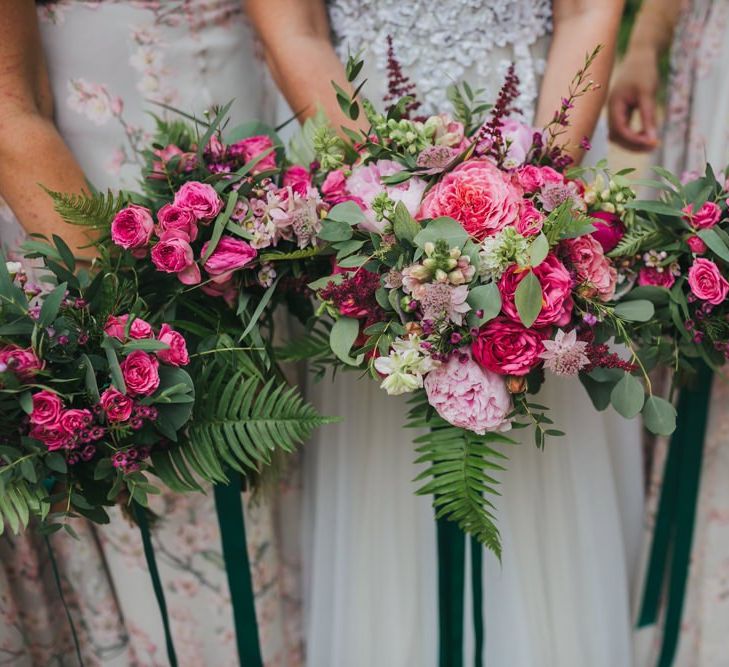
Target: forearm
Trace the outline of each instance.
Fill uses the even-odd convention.
[[[554,31],[546,69],[542,83],[536,117],[536,126],[545,126],[560,107],[562,99],[566,96],[574,76],[583,66],[585,57],[601,44],[602,49],[593,62],[588,78],[596,83],[596,87],[578,100],[570,113],[570,123],[560,140],[567,145],[567,151],[579,162],[584,154],[579,144],[583,138],[592,136],[607,94],[611,71],[614,62],[616,40],[623,2],[611,2],[597,7],[573,12],[563,16],[555,12]]]
[[[682,6],[682,0],[644,0],[633,27],[628,47],[628,54],[638,51],[650,52],[656,60],[666,51],[670,48],[676,23]]]

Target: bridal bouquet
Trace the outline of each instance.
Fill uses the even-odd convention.
[[[512,117],[518,82],[512,70],[488,118],[481,117],[487,108],[467,86],[451,92],[457,114],[414,118],[414,99],[405,95],[383,115],[367,101],[362,102],[369,129],[361,133],[347,132],[351,142],[344,142],[325,126],[312,135],[318,164],[315,176],[324,201],[331,205],[318,235],[333,251],[331,274],[311,284],[322,302],[320,312],[333,319],[328,344],[340,365],[367,370],[391,396],[415,391],[409,426],[430,428],[428,434],[417,437],[419,462],[431,465],[419,478],[430,480],[417,492],[433,494],[439,516],[447,516],[498,553],[499,542],[487,495],[496,492],[490,469],[499,469],[502,455],[493,444],[510,442],[504,434],[516,427],[534,426],[536,445],[542,448],[546,437],[562,435],[543,406],[528,397],[539,389],[546,373],[582,380],[600,409],[609,404],[629,419],[642,412],[649,428],[662,434],[673,430],[675,414],[669,402],[652,395],[643,363],[635,351],[622,357],[608,346],[612,338],[632,346],[633,328],[653,318],[653,302],[630,294],[619,304],[616,297],[631,287],[608,254],[621,238],[633,193],[621,175],[609,176],[611,187],[599,188],[565,171],[569,160],[558,140],[574,100],[590,88],[585,79],[589,61],[550,127],[537,130]],[[338,91],[341,107],[356,120],[360,103]],[[361,66],[351,59],[347,70],[352,80]]]

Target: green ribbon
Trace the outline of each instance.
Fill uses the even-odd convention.
[[[136,520],[140,530],[147,567],[150,574],[155,595],[161,616],[164,630],[168,659],[171,667],[177,667],[177,661],[164,592],[155,557],[145,508],[134,500],[133,507]]]
[[[214,488],[215,500],[221,535],[223,554],[233,610],[239,661],[244,667],[263,667],[256,616],[254,595],[247,548],[244,517],[241,494],[242,490],[241,477],[236,474],[228,485],[217,484]]]
[[[711,388],[712,372],[703,362],[699,368],[696,387],[682,390],[679,401],[677,427],[671,439],[665,466],[661,494],[650,553],[642,603],[637,625],[641,627],[657,623],[662,596],[666,599],[662,644],[657,667],[670,667],[673,663],[677,648],[688,575],[700,481]]]
[[[453,522],[446,519],[437,519],[439,612],[439,667],[463,667],[464,651],[464,626],[465,572],[465,561],[467,538],[463,531]],[[482,547],[475,539],[471,538],[471,579],[475,644],[474,651],[474,667],[483,667],[484,626],[483,613],[482,568]]]

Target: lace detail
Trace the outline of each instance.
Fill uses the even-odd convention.
[[[526,114],[532,112],[538,91],[538,79],[544,68],[544,59],[533,56],[530,48],[540,38],[551,32],[552,0],[414,0],[396,3],[389,0],[331,0],[329,4],[330,19],[341,57],[362,51],[375,62],[369,64],[381,72],[385,71],[387,59],[386,37],[391,34],[397,56],[407,74],[417,85],[426,113],[441,111],[448,106],[446,89],[449,84],[466,80],[475,88],[485,87],[491,97],[502,81],[509,64],[513,61],[521,81],[520,109]]]

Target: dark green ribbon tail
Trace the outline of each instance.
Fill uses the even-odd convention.
[[[172,635],[166,601],[152,543],[150,530],[145,508],[136,502],[132,502],[136,520],[140,530],[145,558],[152,582],[153,588],[162,620],[164,630],[167,653],[170,667],[177,667],[178,664]]]
[[[682,390],[678,405],[677,427],[671,439],[665,465],[661,493],[649,558],[642,603],[637,622],[638,628],[654,624],[658,621],[661,602],[665,599],[665,614],[661,650],[657,667],[670,667],[673,663],[677,648],[688,575],[698,497],[710,398],[712,371],[703,363],[699,370],[695,387]]]
[[[223,553],[233,610],[239,659],[239,663],[244,667],[263,667],[256,616],[254,594],[247,548],[242,498],[241,476],[235,475],[228,485],[217,484],[214,488],[216,506],[221,535]]]

